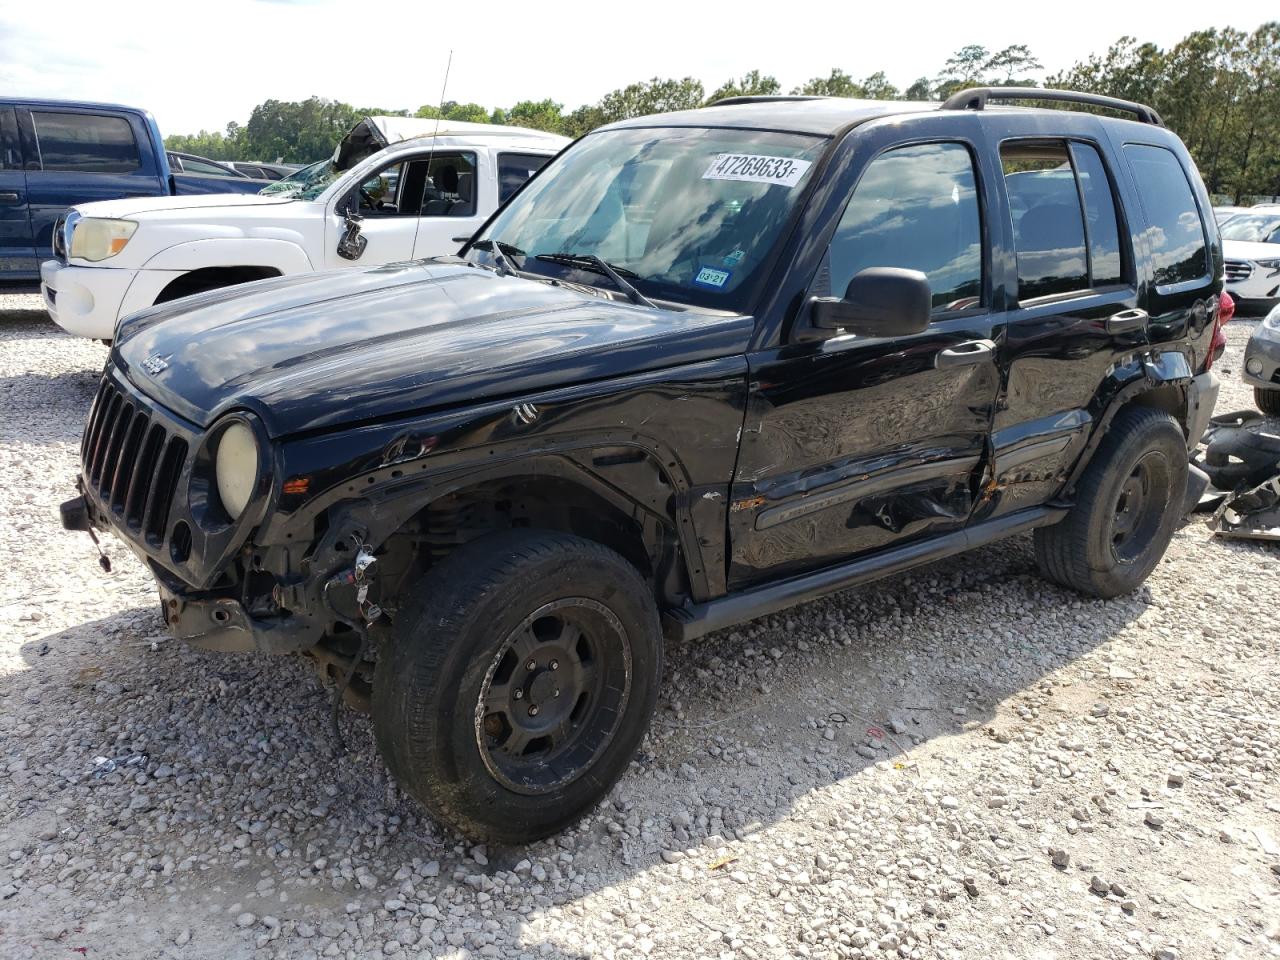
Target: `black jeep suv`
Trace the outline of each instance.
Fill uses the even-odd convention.
[[[1134,590],[1159,562],[1183,509],[1189,457],[1213,406],[1223,260],[1208,196],[1182,143],[1143,105],[1042,89],[1034,97],[1094,104],[1135,119],[1074,110],[988,106],[1028,92],[982,88],[940,104],[744,97],[703,109],[614,123],[581,138],[531,180],[454,257],[269,280],[174,301],[122,323],[84,435],[79,494],[62,508],[67,526],[114,530],[153,571],[173,635],[216,650],[308,654],[372,720],[384,759],[401,784],[443,821],[472,836],[520,842],[559,831],[592,807],[626,768],[645,732],[660,688],[663,638],[687,638],[1027,530],[1045,577],[1097,598]]]

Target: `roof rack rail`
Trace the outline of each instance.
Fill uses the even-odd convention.
[[[1112,97],[1064,90],[1027,87],[974,87],[961,90],[950,97],[942,104],[942,109],[957,110],[983,110],[989,100],[1037,100],[1079,103],[1109,108],[1121,112],[1133,114],[1138,121],[1164,127],[1164,122],[1154,108],[1143,104]]]
[[[716,100],[707,106],[735,105],[768,102],[802,101],[822,99],[828,99],[822,96],[810,95],[744,95],[723,98]]]

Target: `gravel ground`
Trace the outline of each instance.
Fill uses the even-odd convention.
[[[1109,602],[1084,600],[1038,579],[1027,537],[821,601],[670,651],[664,697],[646,749],[598,813],[571,833],[521,850],[472,848],[444,832],[391,785],[362,716],[343,716],[351,754],[337,756],[328,735],[325,693],[299,661],[201,653],[164,638],[149,576],[110,539],[113,573],[101,574],[88,538],[58,529],[55,505],[70,494],[80,429],[106,349],[57,332],[32,298],[0,298],[0,541],[6,561],[0,577],[0,956],[13,957],[228,958],[309,957],[778,958],[1187,958],[1280,956],[1280,641],[1276,633],[1280,548],[1215,540],[1197,520],[1178,532],[1166,559],[1139,594]],[[1237,368],[1252,322],[1232,323],[1220,412],[1251,405]]]

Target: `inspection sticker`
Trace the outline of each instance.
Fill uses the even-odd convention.
[[[776,184],[792,187],[796,185],[811,165],[811,161],[785,157],[724,153],[716,156],[703,174],[701,179],[716,180],[727,180]]]
[[[724,286],[731,276],[731,272],[726,270],[721,270],[710,267],[702,267],[694,279],[693,283],[711,287],[720,288]]]

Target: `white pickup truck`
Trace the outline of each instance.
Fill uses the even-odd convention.
[[[145,307],[204,291],[259,279],[341,267],[375,265],[454,252],[530,176],[569,142],[566,138],[523,128],[439,121],[392,117],[367,117],[342,139],[330,160],[313,165],[257,194],[126,198],[74,206],[54,228],[53,258],[41,264],[42,292],[51,317],[70,334],[111,341],[119,319]]]

